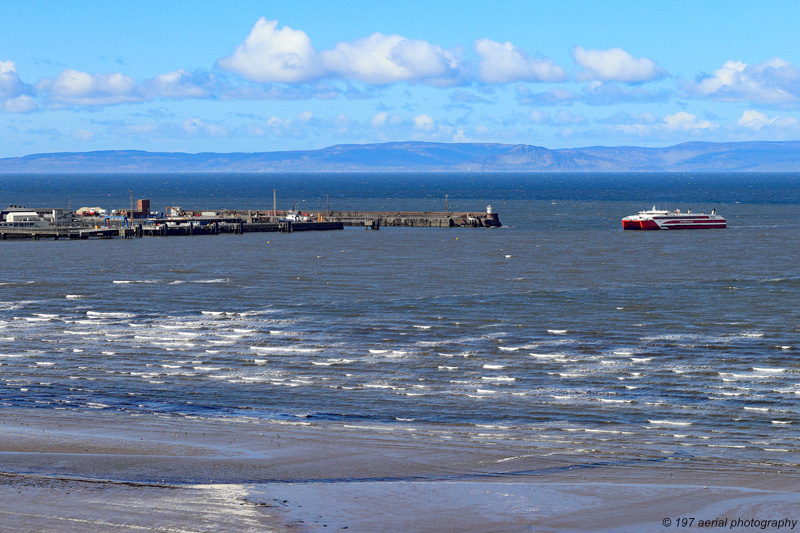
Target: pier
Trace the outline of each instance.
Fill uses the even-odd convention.
[[[347,226],[377,230],[383,227],[413,227],[442,228],[463,227],[482,228],[501,227],[498,214],[493,212],[490,205],[486,212],[331,211],[307,211],[300,213],[268,210],[252,211],[233,210],[211,211],[183,210],[168,217],[146,217],[129,219],[125,216],[77,216],[69,223],[61,222],[57,225],[38,224],[32,227],[16,227],[12,224],[0,224],[0,240],[17,239],[69,239],[73,240],[204,235],[235,234],[258,232],[280,232],[284,233],[341,230]]]
[[[83,240],[93,238],[97,238],[108,239],[118,237],[129,238],[138,236],[136,228],[104,228],[82,227],[54,227],[50,228],[4,228],[0,230],[0,240],[27,238],[36,240],[43,239],[62,239]]]
[[[384,227],[501,227],[498,214],[491,212],[406,212],[402,211],[390,212],[368,211],[347,211],[313,212],[324,220],[340,222],[347,226],[364,226],[368,224],[373,224]]]

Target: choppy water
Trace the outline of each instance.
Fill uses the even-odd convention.
[[[794,463],[800,442],[800,310],[798,176],[560,176],[533,183],[537,177],[513,175],[467,176],[383,177],[375,184],[366,176],[291,176],[282,195],[318,208],[332,189],[337,208],[437,209],[449,193],[451,209],[481,210],[491,202],[506,227],[499,229],[349,229],[342,232],[232,235],[85,241],[7,241],[0,243],[0,402],[3,408],[93,409],[209,416],[246,416],[423,430],[429,425],[478,438],[503,438],[548,447],[649,455],[726,456],[757,462]],[[271,203],[273,183],[254,176],[177,177],[135,177],[137,187],[151,186],[153,203],[189,207],[248,207]],[[71,191],[72,204],[114,206],[102,201],[115,186],[124,207],[131,177],[3,179],[0,203],[61,204],[64,191]],[[670,207],[716,210],[728,218],[729,229],[692,232],[622,232],[620,218],[666,200]]]

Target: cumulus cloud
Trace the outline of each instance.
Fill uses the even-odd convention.
[[[176,98],[180,99],[189,98],[210,98],[214,96],[217,83],[213,75],[211,74],[199,71],[191,73],[182,69],[160,75],[144,84],[148,91],[155,95],[166,98]]]
[[[34,92],[33,87],[22,82],[16,70],[15,62],[11,61],[0,61],[0,99],[7,99],[25,95],[30,95]]]
[[[706,75],[684,85],[688,95],[730,102],[749,102],[765,104],[780,104],[795,103],[800,100],[800,69],[788,62],[779,58],[774,58],[762,63],[752,65],[739,61],[727,61],[711,75]]]
[[[737,122],[739,126],[757,131],[766,128],[772,127],[781,129],[785,129],[791,127],[796,127],[798,124],[798,120],[791,117],[782,117],[778,116],[770,118],[766,114],[752,110],[745,110]]]
[[[386,123],[388,119],[388,112],[381,112],[376,114],[370,119],[370,123],[373,127],[378,128],[383,127]]]
[[[305,32],[293,29],[287,26],[277,29],[278,22],[261,17],[257,20],[250,33],[243,43],[237,47],[233,54],[217,61],[217,65],[220,69],[237,72],[249,80],[260,82],[303,82],[322,77],[323,71],[318,52]]]
[[[415,129],[417,129],[426,132],[430,132],[434,130],[434,119],[429,115],[424,113],[419,115],[415,116],[413,120]]]
[[[261,17],[255,24],[247,38],[230,56],[219,59],[216,65],[221,69],[238,73],[249,80],[262,83],[271,82],[297,83],[313,81],[328,77],[379,85],[401,82],[419,82],[437,86],[451,86],[460,82],[463,77],[462,63],[457,53],[422,40],[408,39],[398,35],[385,35],[376,32],[367,37],[350,42],[341,42],[331,49],[319,51],[314,47],[306,33],[286,26],[278,28],[278,22]]]
[[[39,107],[36,101],[33,97],[26,95],[16,97],[4,100],[0,100],[0,107],[3,111],[11,113],[27,113],[35,110]]]
[[[32,86],[21,81],[13,61],[0,61],[0,109],[7,112],[16,113],[26,113],[34,110],[38,107],[34,98],[35,90]]]
[[[651,139],[672,140],[683,140],[688,135],[696,137],[718,129],[719,125],[707,120],[699,119],[696,115],[683,111],[664,116],[660,121],[649,113],[634,115],[626,113],[619,113],[598,122],[608,125],[608,129],[613,132],[622,133],[628,136],[637,136]]]
[[[39,90],[46,94],[48,101],[57,106],[74,105],[101,106],[145,101],[147,98],[141,88],[137,86],[133,79],[120,73],[102,74],[90,74],[70,69],[66,69],[54,78],[43,78],[39,84]]]
[[[210,123],[204,121],[198,118],[186,119],[180,126],[185,134],[196,136],[221,137],[228,135],[229,129],[218,124]]]
[[[693,130],[715,130],[719,126],[707,120],[699,120],[694,114],[682,111],[671,115],[667,115],[664,119],[666,129],[673,131],[683,131],[685,132]]]
[[[551,122],[551,117],[549,113],[541,111],[537,109],[533,109],[528,117],[531,122],[542,124],[546,124]]]
[[[578,76],[579,81],[595,80],[606,81],[616,81],[630,83],[639,83],[656,80],[665,76],[666,72],[653,60],[641,57],[637,59],[627,52],[619,48],[604,50],[585,49],[578,45],[573,51],[573,56],[577,64],[584,70]]]
[[[475,41],[475,49],[480,57],[479,70],[479,75],[482,81],[489,83],[505,83],[517,81],[546,82],[559,82],[567,79],[567,74],[564,69],[548,58],[538,57],[532,57],[523,50],[515,46],[510,42],[501,43],[484,38]]]
[[[370,84],[388,84],[402,81],[413,82],[423,82],[438,86],[449,86],[458,83],[461,76],[461,62],[454,52],[445,50],[437,45],[433,45],[425,41],[408,39],[398,35],[385,35],[376,32],[368,37],[349,43],[339,43],[334,49],[320,51],[320,56],[325,67],[331,74],[345,79],[358,81]]]

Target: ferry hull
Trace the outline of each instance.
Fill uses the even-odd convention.
[[[637,221],[623,220],[622,225],[624,230],[671,230],[694,229],[720,229],[728,227],[726,222],[695,222],[665,223],[661,225],[652,220],[641,220]]]
[[[650,220],[627,220],[623,219],[622,224],[624,230],[657,230],[661,229],[654,221]]]

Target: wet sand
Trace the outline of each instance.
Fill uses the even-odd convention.
[[[538,449],[515,442],[481,442],[407,430],[388,431],[377,428],[276,423],[258,420],[217,420],[44,410],[5,409],[0,414],[0,531],[323,531],[346,529],[352,531],[526,531],[569,530],[670,531],[663,521],[692,516],[697,521],[728,518],[728,528],[733,518],[800,520],[800,474],[778,466],[738,464],[724,461],[657,457],[628,457]]]

